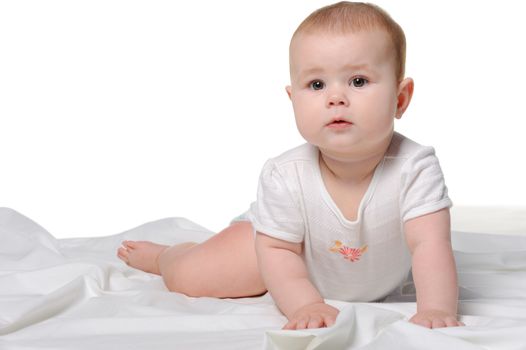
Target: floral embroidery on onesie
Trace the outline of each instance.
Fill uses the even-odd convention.
[[[334,240],[334,245],[329,250],[332,252],[339,253],[343,255],[343,258],[349,260],[350,262],[354,262],[359,261],[361,256],[367,251],[368,247],[369,246],[365,245],[359,248],[354,248],[344,245],[341,241],[337,240],[335,242]]]

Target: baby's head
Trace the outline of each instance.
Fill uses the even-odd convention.
[[[413,90],[413,80],[404,77],[405,55],[405,35],[400,27],[386,12],[374,5],[361,3],[341,2],[317,10],[304,20],[293,35],[290,45],[290,67],[291,85],[285,88],[292,102],[297,126],[300,133],[308,142],[319,147],[325,155],[331,152],[336,158],[338,152],[342,156],[351,154],[356,158],[384,152],[389,144],[394,130],[394,118],[399,119],[409,104]]]
[[[318,34],[341,35],[363,31],[378,30],[384,30],[388,35],[392,45],[392,52],[395,65],[395,71],[398,83],[403,80],[405,73],[406,43],[405,35],[402,28],[391,18],[389,14],[379,7],[373,4],[367,3],[342,1],[319,9],[310,14],[299,26],[294,33],[291,39],[290,46],[290,58],[291,72],[294,70],[292,68],[293,44],[296,38],[303,34],[310,34],[314,33]]]

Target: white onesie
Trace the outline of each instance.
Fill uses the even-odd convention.
[[[268,161],[261,172],[256,202],[251,205],[248,216],[255,230],[270,236],[287,241],[304,243],[303,256],[311,280],[324,298],[348,301],[374,301],[383,298],[399,286],[407,277],[411,263],[410,256],[403,232],[403,223],[407,220],[451,206],[439,162],[432,147],[424,147],[396,132],[383,159],[376,168],[370,184],[359,206],[356,222],[347,220],[336,205],[324,185],[319,166],[319,149],[309,144],[304,144]]]

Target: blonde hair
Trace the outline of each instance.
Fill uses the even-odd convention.
[[[319,9],[310,14],[299,26],[294,33],[291,40],[291,44],[296,36],[301,33],[310,33],[318,31],[324,31],[334,34],[343,34],[367,30],[378,29],[385,30],[390,37],[392,42],[395,56],[396,68],[396,75],[399,82],[403,80],[405,73],[406,39],[402,28],[392,19],[388,13],[376,5],[367,3],[342,1]]]

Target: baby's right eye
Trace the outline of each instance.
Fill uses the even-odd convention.
[[[316,90],[320,90],[324,88],[324,84],[323,82],[319,80],[314,80],[316,81],[312,81],[309,85],[311,89]]]

